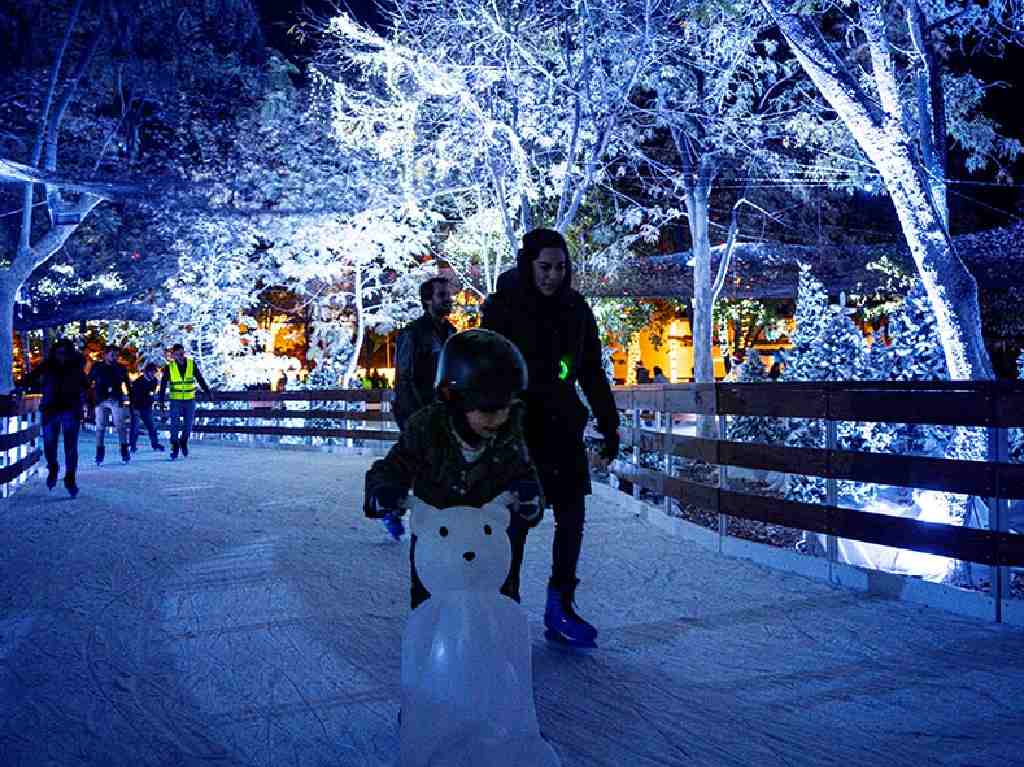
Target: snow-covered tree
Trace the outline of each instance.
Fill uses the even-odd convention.
[[[824,286],[804,267],[799,278],[796,319],[797,327],[793,337],[793,348],[787,353],[783,379],[787,381],[850,381],[863,379],[867,374],[867,352],[862,333],[852,322],[844,307],[830,306]],[[826,421],[811,419],[789,419],[786,446],[822,448],[827,447]],[[825,479],[801,475],[788,475],[786,489],[788,498],[807,502],[824,503],[826,499]],[[856,424],[841,421],[837,426],[837,446],[844,449],[863,449],[863,429]],[[839,491],[848,494],[856,491],[854,483],[842,482]]]
[[[950,243],[944,191],[946,149],[952,140],[968,151],[969,166],[978,167],[997,157],[1014,157],[1022,150],[1019,142],[1001,139],[992,122],[969,109],[979,103],[983,88],[972,76],[955,77],[943,69],[940,41],[986,37],[985,21],[1001,13],[1014,17],[999,27],[1005,31],[1019,30],[1020,10],[1017,3],[960,7],[959,3],[907,1],[898,6],[885,0],[811,4],[789,0],[761,0],[780,28],[798,61],[824,97],[831,104],[874,167],[893,203],[937,320],[947,365],[954,379],[992,378],[992,366],[982,338],[977,285]],[[973,101],[956,98],[955,94],[975,93]]]
[[[786,425],[784,419],[760,416],[736,416],[729,419],[727,433],[730,440],[745,442],[755,442],[769,444],[780,444],[786,433]],[[754,348],[747,348],[743,363],[733,368],[726,380],[735,383],[770,383],[771,379],[760,355]]]
[[[493,3],[482,0],[400,0],[390,14],[390,32],[384,37],[342,13],[330,21],[324,36],[330,46],[321,53],[317,69],[333,103],[336,134],[343,146],[370,146],[377,157],[402,163],[401,186],[409,197],[443,207],[454,218],[467,221],[484,210],[498,213],[508,246],[479,253],[481,271],[488,276],[501,273],[522,232],[544,223],[566,233],[592,191],[606,177],[609,163],[643,139],[626,115],[635,110],[634,91],[657,68],[658,34],[677,34],[676,20],[659,0],[597,0],[586,5],[549,5],[529,2]]]
[[[6,267],[0,273],[0,392],[11,387],[11,312],[22,284],[59,251],[104,201],[128,198],[138,201],[153,196],[158,178],[175,178],[174,165],[182,156],[173,149],[185,132],[192,138],[207,116],[192,111],[197,85],[208,72],[198,63],[219,62],[238,65],[261,45],[253,9],[248,0],[138,4],[117,0],[95,3],[80,0],[51,0],[35,18],[36,27],[25,43],[29,48],[17,67],[4,71],[2,88],[18,97],[9,101],[18,111],[0,134],[0,181],[20,188],[15,201],[21,215],[4,218],[2,242]],[[5,186],[0,197],[8,210],[15,197]],[[50,50],[42,67],[39,49]]]

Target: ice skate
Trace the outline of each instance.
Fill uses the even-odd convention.
[[[597,629],[577,614],[573,607],[575,584],[570,588],[561,589],[549,587],[544,620],[546,629],[545,638],[550,641],[573,648],[586,649],[596,648]]]

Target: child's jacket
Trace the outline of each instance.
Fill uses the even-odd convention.
[[[480,507],[506,490],[517,480],[531,480],[539,483],[537,472],[528,454],[523,434],[524,404],[514,401],[508,420],[479,459],[471,464],[467,463],[451,425],[445,403],[436,402],[417,411],[408,421],[398,441],[383,459],[375,461],[366,475],[364,510],[368,517],[371,512],[369,500],[377,489],[383,487],[411,488],[413,494],[429,505],[440,508],[462,505]]]

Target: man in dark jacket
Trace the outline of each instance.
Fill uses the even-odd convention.
[[[152,410],[154,399],[154,394],[160,381],[156,378],[157,365],[151,362],[145,365],[143,375],[139,376],[131,385],[130,402],[131,406],[131,425],[130,448],[133,453],[137,451],[137,444],[140,431],[140,422],[146,428],[153,450],[164,451],[164,446],[159,443],[157,432],[154,424]]]
[[[116,360],[120,350],[115,346],[109,345],[104,348],[103,358],[92,366],[89,373],[89,379],[94,388],[96,405],[96,451],[95,460],[97,465],[103,464],[105,456],[104,438],[109,417],[113,419],[119,440],[122,461],[127,464],[130,460],[128,429],[129,410],[125,405],[125,401],[130,391],[130,382],[127,369]]]
[[[65,471],[64,484],[72,498],[79,494],[76,479],[78,456],[78,439],[89,382],[84,371],[84,358],[68,339],[60,339],[51,346],[47,359],[21,382],[22,387],[32,390],[39,389],[42,395],[40,406],[45,459],[47,463],[47,487],[51,490],[55,487],[59,469],[57,447],[62,430],[64,434]]]
[[[518,256],[516,281],[507,280],[501,290],[490,296],[483,306],[482,327],[496,331],[515,343],[527,361],[530,384],[523,398],[526,404],[526,437],[531,456],[538,469],[545,498],[552,506],[556,524],[552,566],[545,619],[550,638],[582,646],[592,646],[598,631],[576,613],[573,605],[584,522],[585,498],[591,491],[589,468],[583,437],[589,414],[576,392],[577,381],[584,393],[604,438],[603,456],[610,460],[619,454],[618,413],[603,367],[600,341],[593,313],[581,294],[571,288],[571,263],[564,238],[556,230],[538,229],[525,234]]]
[[[424,315],[404,328],[398,336],[396,355],[396,373],[394,411],[399,428],[404,429],[405,424],[413,413],[433,401],[435,377],[439,355],[446,340],[455,332],[455,328],[447,319],[451,312],[453,304],[449,285],[446,279],[437,276],[420,285],[419,293]]]

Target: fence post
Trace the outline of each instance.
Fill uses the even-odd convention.
[[[724,541],[727,535],[728,525],[728,519],[726,514],[718,513],[718,523],[719,543],[718,550],[721,555],[724,551]],[[727,431],[727,416],[723,414],[718,414],[717,403],[717,386],[716,384],[715,411],[717,418],[717,440],[721,441],[726,439]],[[728,481],[727,466],[719,462],[718,467],[718,485],[720,491],[728,489]],[[721,457],[720,451],[715,451],[719,461]]]
[[[637,480],[639,476],[640,466],[640,450],[638,437],[642,426],[641,421],[641,410],[634,396],[633,401],[632,420],[633,434],[632,461],[635,473],[632,488],[633,499],[640,500],[640,485]]]
[[[826,552],[828,563],[828,573],[829,583],[833,582],[833,566],[838,557],[838,546],[837,537],[829,533],[826,537]],[[838,505],[838,483],[835,477],[831,476],[826,479],[826,503],[830,508]],[[826,421],[827,447],[830,453],[838,449],[837,423],[830,419]]]
[[[672,457],[673,413],[668,410],[667,398],[663,388],[662,403],[662,411],[659,416],[663,419],[663,440],[664,473],[667,478],[672,478]],[[666,515],[671,515],[672,509],[672,498],[667,489],[663,497],[663,504]]]
[[[1003,603],[1009,588],[1009,569],[999,564],[998,560],[991,565],[991,586],[994,605],[994,621],[1000,624],[1003,619]],[[994,473],[997,478],[994,495],[988,498],[989,516],[989,529],[994,532],[1005,532],[1009,529],[1008,524],[1007,501],[1002,495],[998,482],[999,471]],[[1003,427],[988,427],[988,461],[1007,462],[1009,454],[1009,440],[1008,429]]]

